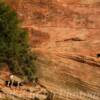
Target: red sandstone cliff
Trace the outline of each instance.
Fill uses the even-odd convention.
[[[55,94],[55,98],[59,96],[61,91],[67,91],[63,93],[61,95],[62,100],[68,100],[67,95],[68,91],[74,95],[75,91],[76,93],[80,91],[86,93],[84,97],[83,95],[79,100],[99,100],[100,98],[100,58],[97,58],[97,54],[99,54],[100,52],[100,1],[98,0],[20,0],[16,1],[12,0],[6,0],[9,5],[13,7],[17,13],[20,19],[24,20],[23,21],[22,27],[28,29],[29,33],[30,44],[32,48],[32,50],[36,52],[38,55],[38,59],[37,63],[39,66],[39,77],[42,84],[43,84],[50,90]],[[91,99],[88,99],[87,93],[92,94],[97,94],[97,98],[95,99],[91,98],[93,97],[88,97]],[[72,95],[73,100],[75,100],[80,97],[79,96],[73,97]]]

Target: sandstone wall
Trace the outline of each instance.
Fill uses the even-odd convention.
[[[34,51],[38,54],[38,60],[37,62],[39,66],[39,74],[40,82],[57,95],[60,95],[60,91],[68,91],[73,94],[77,92],[81,91],[86,93],[86,96],[82,96],[81,100],[90,100],[90,99],[88,99],[87,93],[99,95],[97,99],[98,100],[99,100],[100,96],[99,91],[100,93],[100,58],[97,58],[97,54],[99,54],[100,52],[100,1],[98,0],[20,0],[16,1],[10,0],[6,0],[16,11],[18,14],[19,18],[23,20],[23,22],[22,27],[28,29],[29,31],[29,37],[32,49]],[[62,97],[68,95],[64,92],[61,96]],[[71,98],[80,98],[76,96]],[[96,100],[91,97],[89,97],[93,100]],[[68,100],[68,98],[65,97],[66,100]]]

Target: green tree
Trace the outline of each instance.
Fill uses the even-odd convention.
[[[8,64],[9,67],[12,72],[16,74],[26,75],[29,79],[30,77],[28,76],[32,75],[33,76],[35,72],[36,68],[35,69],[34,59],[37,57],[33,54],[32,53],[29,48],[28,39],[28,33],[24,30],[20,28],[20,22],[17,17],[16,13],[6,4],[4,2],[0,2],[0,63],[4,63]],[[29,72],[26,72],[27,71]]]

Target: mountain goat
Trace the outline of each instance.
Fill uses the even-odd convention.
[[[8,82],[7,80],[6,82],[6,86],[11,87],[13,86],[18,87],[22,86],[22,81],[23,83],[22,79],[14,75],[10,75],[9,78]]]

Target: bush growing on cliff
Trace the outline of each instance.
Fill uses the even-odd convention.
[[[27,32],[19,27],[19,22],[20,22],[17,17],[16,13],[6,4],[0,1],[0,63],[4,63],[8,64],[9,67],[12,72],[16,74],[20,74],[24,76],[24,75],[28,77],[28,79],[32,80],[32,76],[34,75],[35,71],[36,67],[35,69],[34,59],[36,58],[32,53],[29,48],[28,41],[28,36]]]

